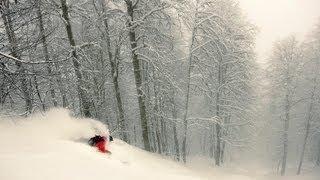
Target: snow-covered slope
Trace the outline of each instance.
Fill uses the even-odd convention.
[[[67,111],[62,109],[52,110],[44,115],[36,115],[28,119],[12,120],[0,120],[0,180],[100,180],[104,179],[121,180],[150,179],[169,180],[167,179],[182,180],[213,179],[226,180],[240,180],[269,179],[271,178],[251,176],[246,173],[231,173],[225,170],[216,170],[203,168],[197,170],[186,167],[180,164],[155,154],[148,153],[117,140],[110,144],[110,149],[114,154],[108,155],[100,153],[80,140],[88,138],[96,133],[108,134],[106,127],[102,124],[96,121],[87,119],[76,119],[69,116]],[[310,176],[310,180],[315,178]]]

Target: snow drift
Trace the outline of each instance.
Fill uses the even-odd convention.
[[[0,154],[0,180],[68,180],[73,179],[80,180],[109,179],[148,179],[152,177],[155,179],[201,179],[195,175],[192,175],[187,169],[172,161],[162,159],[160,156],[150,154],[126,144],[121,141],[117,140],[110,147],[113,153],[111,156],[106,154],[99,153],[96,149],[89,146],[84,142],[79,141],[79,139],[87,139],[96,134],[109,134],[105,125],[97,121],[90,119],[77,119],[70,116],[68,111],[63,109],[55,109],[43,114],[37,114],[25,119],[4,119],[0,120],[0,141],[1,145]]]
[[[109,145],[113,155],[102,154],[78,139],[87,139],[96,134],[108,134],[107,126],[100,122],[90,119],[79,119],[72,117],[68,111],[63,109],[54,109],[44,114],[37,114],[25,119],[0,119],[0,180],[99,180],[103,179],[124,180],[139,180],[144,179],[167,180],[171,179],[180,180],[214,179],[225,180],[233,180],[278,179],[273,177],[249,172],[245,170],[236,172],[229,169],[213,169],[208,167],[208,165],[198,162],[200,168],[196,169],[192,169],[158,155],[152,154],[131,146],[117,139]],[[288,177],[283,179],[290,179],[315,180],[320,177],[310,173],[310,176]]]
[[[11,136],[7,139],[11,141],[13,137],[19,137],[19,140],[23,139],[34,140],[45,140],[47,141],[55,139],[66,140],[75,140],[81,138],[87,138],[97,133],[108,134],[107,126],[98,121],[90,119],[78,119],[71,116],[67,109],[53,109],[44,114],[36,114],[25,119],[18,119],[0,120],[0,130],[2,136]]]

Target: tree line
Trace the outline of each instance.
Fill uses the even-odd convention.
[[[319,68],[320,28],[319,24],[306,36],[304,40],[300,41],[293,35],[275,42],[269,59],[269,63],[267,69],[267,78],[269,82],[267,86],[269,92],[267,97],[270,98],[268,111],[270,120],[272,121],[271,130],[277,140],[271,143],[276,153],[274,157],[279,158],[280,172],[283,176],[285,174],[288,160],[291,164],[297,162],[297,174],[301,173],[303,161],[312,162],[319,166],[320,153],[319,114]],[[298,149],[295,151],[290,151],[290,149]]]

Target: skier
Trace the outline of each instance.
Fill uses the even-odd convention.
[[[105,136],[97,135],[95,135],[95,136],[89,139],[88,144],[91,146],[95,146],[100,152],[105,153],[111,154],[111,152],[107,149],[107,145],[108,141],[113,141],[113,137],[111,136],[110,135],[107,141],[107,138]]]

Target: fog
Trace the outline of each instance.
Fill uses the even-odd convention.
[[[259,58],[258,60],[263,63],[265,62],[272,47],[272,43],[277,40],[284,37],[292,34],[296,35],[301,39],[308,34],[308,33],[315,25],[319,19],[320,13],[319,9],[320,5],[320,0],[239,0],[240,5],[251,22],[255,23],[258,27],[260,32],[257,37],[257,50]]]

